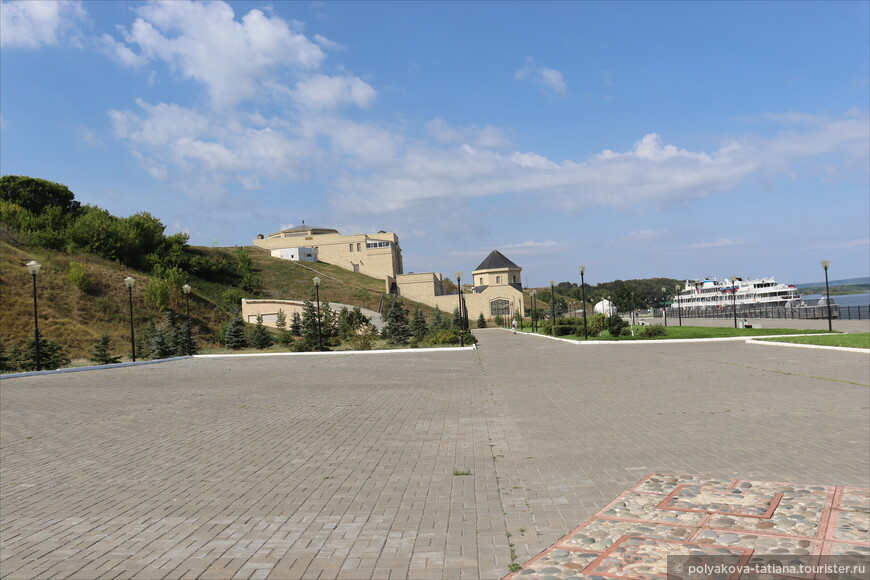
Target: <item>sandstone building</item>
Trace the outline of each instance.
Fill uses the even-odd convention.
[[[393,278],[403,273],[402,255],[397,235],[383,231],[373,234],[342,235],[335,229],[308,226],[304,225],[273,233],[266,236],[260,235],[253,242],[254,246],[269,250],[274,257],[310,261],[320,261],[339,266],[348,270],[365,274],[378,279]],[[313,260],[304,258],[306,254],[313,255]]]

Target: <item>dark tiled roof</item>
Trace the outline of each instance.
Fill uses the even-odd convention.
[[[493,250],[479,266],[474,270],[502,269],[507,268],[520,269],[520,267],[507,258],[497,250]]]

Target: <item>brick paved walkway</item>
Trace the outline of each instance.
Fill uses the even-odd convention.
[[[0,576],[10,579],[53,578],[498,578],[540,553],[650,472],[700,474],[727,479],[808,482],[831,486],[867,487],[870,470],[870,373],[866,355],[801,349],[758,348],[739,343],[583,347],[487,329],[478,351],[273,358],[194,359],[147,366],[2,380],[0,394]]]

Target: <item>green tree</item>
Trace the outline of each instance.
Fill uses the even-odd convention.
[[[290,334],[293,336],[300,337],[302,332],[302,320],[300,314],[297,312],[293,312],[292,317],[291,315]]]
[[[14,203],[35,214],[40,213],[50,206],[55,206],[68,215],[77,215],[81,207],[80,203],[75,201],[73,192],[69,190],[67,186],[46,180],[24,176],[6,175],[0,178],[0,199]]]
[[[623,328],[627,327],[627,324],[621,316],[615,315],[613,316],[609,316],[606,321],[607,329],[611,336],[615,338],[620,336],[620,334]]]
[[[426,319],[422,311],[419,307],[416,307],[413,313],[410,328],[412,334],[418,341],[422,341],[429,332],[429,330]]]
[[[286,330],[287,326],[286,314],[283,309],[279,309],[276,318],[275,324],[276,328],[282,331]]]
[[[482,312],[481,312],[477,320],[477,328],[483,329],[482,328],[487,328],[487,323],[485,318]]]
[[[273,342],[270,334],[263,324],[263,318],[261,314],[257,314],[256,319],[256,323],[251,333],[250,342],[251,346],[260,350],[265,349],[272,346]]]
[[[170,294],[170,286],[168,282],[160,278],[155,277],[148,280],[143,290],[143,302],[148,307],[160,311],[164,311],[168,306]]]
[[[304,350],[311,351],[318,350],[320,346],[320,341],[323,337],[321,324],[322,322],[318,316],[317,308],[313,302],[309,299],[303,303],[303,308],[300,334],[302,338],[300,342],[300,348]],[[321,334],[318,334],[319,330]]]
[[[120,362],[122,356],[113,356],[110,352],[110,338],[107,333],[103,333],[96,342],[91,353],[89,360],[101,365],[106,364],[114,364]]]
[[[47,338],[43,338],[41,332],[39,336],[40,352],[40,366],[41,370],[52,370],[67,366],[71,361],[66,355],[62,346],[55,341]],[[32,337],[26,341],[24,350],[21,354],[22,358],[18,366],[20,370],[29,371],[36,370],[36,340]]]
[[[459,306],[453,309],[451,320],[451,326],[454,328],[461,329],[463,325],[462,324],[462,317],[460,313]]]
[[[412,335],[408,320],[407,312],[401,302],[393,296],[387,315],[386,320],[382,334],[387,340],[388,344],[399,345],[406,344]]]
[[[225,347],[235,350],[247,348],[248,342],[245,333],[244,323],[241,318],[238,309],[233,315],[230,324],[227,329],[224,338],[224,343]]]
[[[433,315],[430,327],[430,331],[432,332],[440,330],[446,330],[451,328],[451,324],[449,320],[445,317],[443,313],[438,306],[436,306]]]

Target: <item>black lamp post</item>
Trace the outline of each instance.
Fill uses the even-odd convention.
[[[186,303],[186,316],[187,352],[188,356],[192,356],[191,330],[190,315],[189,301],[189,297],[191,290],[191,285],[185,284],[182,288],[185,295]]]
[[[663,295],[662,311],[663,317],[663,323],[666,328],[667,325],[667,309],[665,304],[667,297],[667,289],[664,287],[661,288]]]
[[[732,276],[732,286],[731,290],[732,292],[732,303],[734,323],[735,330],[738,327],[737,318],[736,302],[737,286],[737,280],[736,276]]]
[[[536,319],[536,291],[532,289],[531,294],[531,302],[532,306],[531,315],[532,332],[537,332]]]
[[[459,332],[460,342],[460,346],[464,348],[464,326],[463,307],[462,302],[461,279],[461,271],[456,271],[455,273],[457,289],[460,324]]]
[[[134,327],[133,312],[132,291],[135,283],[135,279],[129,276],[124,279],[124,282],[128,290],[130,325],[130,335],[131,345],[132,361],[135,362],[136,360]]]
[[[583,317],[584,335],[584,339],[588,339],[587,317],[586,308],[585,283],[585,265],[579,265],[579,272],[581,276],[581,287],[582,299]]]
[[[323,346],[321,324],[320,304],[319,295],[319,286],[321,281],[319,277],[314,277],[313,280],[315,286],[317,311],[316,310],[317,321],[317,325],[318,343],[319,351],[323,351]]]
[[[32,277],[33,289],[34,321],[35,360],[36,371],[41,371],[41,363],[40,340],[38,326],[37,293],[37,287],[36,278],[41,268],[41,264],[34,260],[30,260],[26,265]]]
[[[832,312],[830,294],[829,290],[828,269],[830,265],[830,260],[823,260],[821,264],[825,272],[826,291],[827,305],[827,311],[829,331],[832,331]]]
[[[552,280],[550,281],[551,289],[551,310],[552,314],[551,333],[554,337],[555,335],[556,317],[555,304],[554,281]]]
[[[675,285],[676,293],[675,300],[677,301],[677,305],[679,324],[680,328],[682,326],[681,313],[681,306],[680,293],[681,289],[680,285]]]

